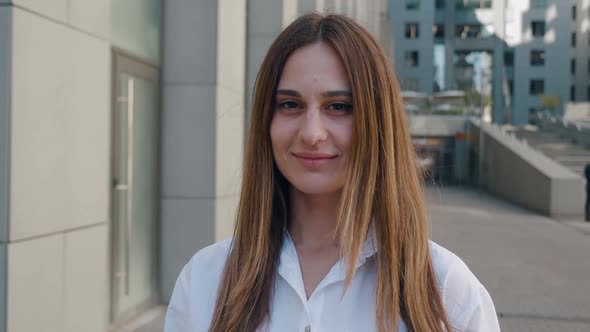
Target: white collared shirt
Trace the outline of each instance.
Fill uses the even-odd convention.
[[[376,250],[369,238],[363,248],[356,266],[356,273],[348,291],[342,297],[346,272],[344,260],[338,261],[315,289],[309,299],[306,298],[297,252],[291,239],[287,234],[283,244],[270,312],[270,319],[257,331],[284,332],[366,332],[377,331],[375,313],[375,294],[377,269],[374,257]],[[185,266],[177,280],[167,311],[164,332],[208,332],[216,301],[217,292],[224,266],[231,243],[229,239],[200,250]],[[495,309],[490,295],[461,259],[449,251],[431,241],[429,246],[436,277],[448,318],[456,330],[467,332],[491,332],[500,331]],[[407,332],[406,324],[400,319],[398,323],[398,332]]]

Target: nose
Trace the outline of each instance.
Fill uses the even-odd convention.
[[[326,140],[328,134],[323,120],[322,115],[318,107],[314,107],[308,109],[305,113],[305,115],[302,120],[302,123],[300,129],[300,135],[303,142],[308,145],[316,145],[321,142]]]

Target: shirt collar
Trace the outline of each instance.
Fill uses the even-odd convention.
[[[376,254],[378,250],[378,246],[376,230],[375,231],[374,221],[371,221],[364,244],[359,256],[360,266],[364,263],[366,259]],[[359,265],[357,262],[357,268]]]
[[[278,273],[296,292],[303,302],[307,301],[306,299],[299,261],[294,243],[288,231],[284,228],[283,235],[284,235],[283,242],[278,269]],[[371,221],[366,239],[355,265],[355,270],[364,264],[366,260],[377,253],[377,244],[376,233],[372,222]],[[316,288],[313,292],[320,291],[326,286],[335,282],[344,281],[346,276],[346,267],[343,259],[339,259],[336,263]]]
[[[283,272],[287,272],[287,270],[292,270],[299,267],[298,257],[294,243],[289,233],[285,227],[283,233],[283,243],[280,257],[279,268],[279,273]],[[375,227],[374,226],[374,222],[372,221],[369,226],[366,238],[354,268],[359,267],[365,263],[367,259],[373,256],[377,253],[378,249]],[[342,265],[340,260],[337,264]]]

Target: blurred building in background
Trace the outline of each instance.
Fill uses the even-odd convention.
[[[178,273],[194,252],[218,240],[231,236],[238,195],[250,93],[263,55],[276,35],[298,15],[313,10],[346,13],[368,27],[389,51],[392,45],[386,1],[342,0],[206,0],[184,1],[138,0],[0,0],[0,331],[99,332],[114,330],[141,312],[169,298]]]
[[[574,45],[574,57],[572,58],[571,69],[574,74],[573,84],[571,88],[571,101],[576,102],[590,102],[590,0],[576,0],[572,7],[572,15],[574,24],[571,38]]]
[[[587,83],[590,64],[588,49],[590,44],[588,15],[590,4],[587,0],[390,0],[390,9],[394,41],[394,64],[403,89],[431,94],[447,90],[460,90],[465,92],[468,102],[481,108],[485,117],[497,123],[526,124],[540,111],[548,109],[563,115],[564,104],[571,100],[590,100],[590,88]]]

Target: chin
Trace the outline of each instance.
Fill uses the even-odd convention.
[[[306,179],[301,181],[289,181],[294,188],[301,192],[305,194],[312,195],[331,194],[337,192],[341,190],[343,186],[341,183],[336,183],[333,181],[315,181],[312,179]]]

